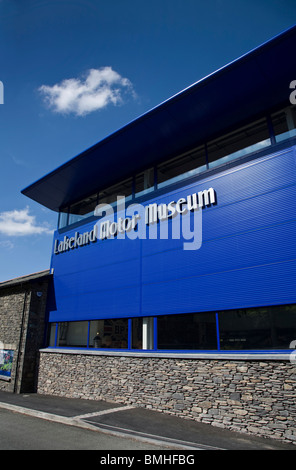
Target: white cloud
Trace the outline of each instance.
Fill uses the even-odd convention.
[[[104,67],[99,69],[90,69],[84,79],[74,78],[66,79],[59,83],[52,86],[43,85],[38,89],[44,97],[45,102],[57,113],[68,114],[73,113],[79,116],[82,116],[97,110],[103,109],[109,104],[117,105],[122,104],[124,95],[128,94],[134,97],[135,95],[131,82],[126,78],[124,78],[110,67]]]
[[[5,240],[0,242],[0,248],[3,248],[7,250],[11,250],[14,246],[12,242],[9,240]]]
[[[27,206],[25,209],[19,210],[5,211],[0,214],[0,233],[4,235],[15,236],[23,236],[35,234],[53,234],[52,230],[46,225],[37,225],[35,216],[29,214],[29,209]]]

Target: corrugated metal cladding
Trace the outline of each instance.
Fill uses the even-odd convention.
[[[121,240],[117,239],[99,240],[95,243],[52,256],[52,266],[55,270],[54,279],[55,303],[50,313],[49,321],[64,321],[187,313],[292,303],[296,303],[296,222],[295,211],[296,189],[296,146],[281,152],[269,155],[224,171],[176,190],[172,190],[150,202],[165,203],[212,187],[216,190],[217,204],[202,209],[202,246],[196,250],[183,250],[184,239],[177,240],[171,239]],[[93,228],[93,222],[65,233],[70,237],[77,231],[82,233]],[[56,238],[62,240],[65,234],[55,234]]]

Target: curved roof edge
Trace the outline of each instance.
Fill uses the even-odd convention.
[[[59,211],[62,207],[78,200],[105,186],[112,184],[156,163],[182,152],[230,128],[238,123],[282,105],[289,104],[289,84],[295,78],[295,69],[290,55],[296,44],[296,25],[295,25],[181,91],[145,113],[62,165],[21,191],[25,195],[52,210]]]

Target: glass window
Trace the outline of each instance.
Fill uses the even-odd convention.
[[[206,170],[205,146],[202,146],[197,149],[191,152],[184,155],[179,156],[160,164],[157,167],[157,184],[158,188],[177,182],[185,178],[193,176],[201,172]]]
[[[123,181],[115,185],[109,187],[99,192],[99,204],[105,204],[114,205],[117,201],[117,197],[122,196],[124,196],[127,201],[131,199],[132,197],[132,178]]]
[[[296,349],[296,304],[290,305],[219,311],[218,316],[218,321],[216,325],[216,313],[212,312],[158,316],[157,321],[157,350],[218,350],[217,333],[219,328],[220,350],[281,350]],[[105,319],[101,320],[66,322],[58,322],[57,347],[67,347],[129,349],[128,343],[129,323],[128,319]],[[141,350],[154,350],[154,317],[131,318],[131,348]],[[55,346],[56,328],[57,323],[50,323],[49,328],[49,346]]]
[[[154,346],[154,317],[144,317],[142,318],[136,318],[132,319],[132,348],[137,349],[152,350]]]
[[[143,320],[143,349],[146,350],[153,349],[154,341],[153,342],[154,332],[154,321],[153,317],[144,317]]]
[[[296,305],[290,306],[280,306],[251,309],[242,309],[230,311],[219,312],[220,345],[222,349],[230,349],[234,350],[249,349],[289,349],[292,341],[296,340]]]
[[[78,321],[76,322],[60,322],[58,325],[58,333],[57,346],[62,347],[62,346],[67,347],[87,347],[88,327],[88,321]]]
[[[138,197],[150,192],[154,190],[154,168],[150,168],[136,175],[135,180],[135,195]]]
[[[68,225],[68,210],[64,210],[64,211],[59,212],[59,218],[58,227],[59,229],[64,227]]]
[[[251,349],[271,349],[270,324],[268,308],[263,308],[261,309],[243,309],[221,312],[219,314],[220,347],[225,350],[232,349],[232,350]]]
[[[271,332],[272,342],[273,348],[280,349],[296,349],[296,305],[286,305],[282,306],[278,306],[270,307],[271,327]]]
[[[202,350],[217,349],[216,324],[215,313],[210,312],[208,313],[184,314],[180,315],[169,315],[158,317],[157,324],[158,349],[185,350]]]
[[[271,119],[272,117],[272,123],[276,142],[280,142],[282,141],[296,136],[296,114],[295,107],[289,107],[276,113],[272,114]]]
[[[89,338],[89,347],[99,348],[102,347],[102,340],[104,328],[104,320],[96,320],[94,321],[90,321]]]
[[[97,194],[95,194],[91,196],[87,198],[86,198],[79,202],[70,206],[69,213],[69,219],[68,224],[72,224],[90,216],[94,215],[94,211],[97,204]]]
[[[56,327],[56,323],[52,323],[50,324],[49,325],[49,346],[54,347],[55,345]]]
[[[128,319],[109,319],[107,320],[96,320],[90,322],[90,336],[89,345],[90,347],[99,348],[128,349]]]
[[[262,119],[247,126],[241,128],[229,134],[214,140],[210,141],[207,145],[209,168],[211,168],[221,164],[238,158],[248,154],[262,149],[272,143],[269,136],[269,131],[266,119]]]
[[[132,321],[132,349],[142,349],[143,347],[143,318],[133,318]]]

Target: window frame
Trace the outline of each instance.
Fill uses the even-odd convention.
[[[155,353],[163,353],[167,352],[174,353],[216,353],[220,354],[237,353],[248,353],[252,354],[268,352],[275,353],[292,352],[294,348],[277,348],[273,347],[263,348],[257,347],[253,349],[226,349],[221,346],[221,316],[241,311],[247,313],[255,310],[259,315],[261,310],[268,309],[270,317],[270,326],[272,326],[275,319],[272,312],[276,309],[283,310],[285,313],[290,308],[295,309],[295,332],[296,330],[296,304],[287,304],[284,305],[247,308],[208,312],[196,312],[191,315],[211,313],[215,315],[215,321],[217,349],[160,349],[158,343],[158,319],[163,316],[120,318],[108,318],[103,320],[127,320],[128,335],[126,348],[108,348],[108,350],[116,351],[137,352],[141,353],[149,351]],[[146,324],[150,325],[150,330],[148,327],[149,340],[147,336],[147,343],[150,347],[139,349],[133,347],[133,340],[132,336],[133,324],[133,319],[147,319]],[[53,343],[49,337],[47,348],[66,349],[80,349],[105,351],[105,348],[97,348],[90,346],[90,322],[97,320],[78,320],[88,322],[88,331],[87,346],[82,348],[70,346],[57,346],[59,322],[48,323],[49,331],[52,325],[56,324],[53,334],[55,338]],[[172,314],[167,316],[187,315],[191,314],[183,313],[185,314]],[[296,344],[296,338],[290,342],[290,346],[294,340]],[[142,345],[146,342],[142,339]]]
[[[113,187],[119,186],[132,178],[132,184],[131,195],[126,199],[128,203],[143,202],[148,199],[163,193],[169,188],[177,187],[185,181],[191,181],[201,176],[205,177],[211,172],[217,172],[225,165],[234,165],[244,159],[251,159],[270,151],[270,149],[286,147],[287,142],[296,141],[296,121],[295,124],[294,132],[295,136],[290,135],[285,138],[278,140],[273,127],[273,117],[281,112],[285,113],[288,108],[292,108],[295,116],[295,106],[273,110],[270,114],[255,118],[250,122],[244,124],[229,132],[227,132],[199,144],[192,149],[179,155],[175,155],[161,163],[145,169],[132,176],[110,186],[96,191],[98,204],[100,203],[99,194]],[[255,148],[259,143],[251,145],[252,149],[244,154],[244,152],[248,147],[241,149],[233,153],[238,153],[242,152],[242,155],[230,159],[231,154],[209,162],[209,143],[217,141],[239,132],[263,120],[266,121],[269,144],[259,148]],[[169,164],[170,161],[177,160],[183,157],[188,159],[194,152],[204,147],[205,154],[205,161],[203,165],[197,168],[170,178],[158,184],[157,175],[159,165]],[[83,216],[79,220],[69,224],[71,207],[83,203],[83,199],[60,209],[58,220],[58,230],[63,231],[69,228],[73,228],[93,219],[97,221],[97,217],[93,214],[87,217]],[[149,172],[153,171],[154,184],[147,188],[136,193],[136,179],[138,175]],[[64,217],[65,221],[62,225],[62,217]],[[112,206],[117,205],[113,201]],[[187,173],[195,173],[189,175]]]

